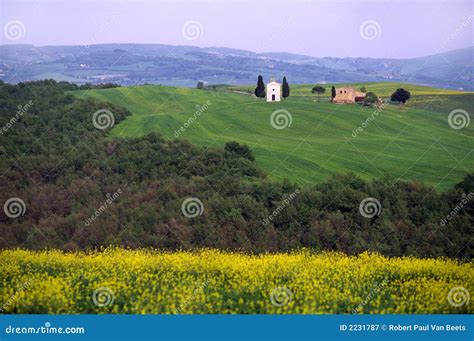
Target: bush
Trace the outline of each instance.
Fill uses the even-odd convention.
[[[402,88],[398,88],[391,96],[391,100],[394,101],[402,103],[406,103],[406,101],[410,99],[411,95],[410,92]]]
[[[233,141],[226,143],[226,144],[224,149],[229,152],[232,153],[239,155],[250,160],[251,161],[255,161],[255,159],[252,152],[248,146],[239,144],[238,142]]]
[[[364,100],[364,105],[372,105],[377,103],[379,99],[376,94],[372,92],[368,92],[365,97]]]

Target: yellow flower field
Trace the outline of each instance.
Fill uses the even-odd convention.
[[[164,313],[168,314],[243,313],[284,313],[307,314],[340,313],[473,313],[473,306],[468,293],[474,293],[474,270],[472,264],[446,259],[388,258],[377,254],[365,253],[358,256],[348,256],[338,253],[315,253],[304,251],[287,254],[252,255],[206,250],[195,252],[162,252],[151,250],[130,250],[118,248],[109,248],[100,252],[82,253],[64,253],[60,251],[48,251],[6,250],[0,251],[0,308],[3,313]]]

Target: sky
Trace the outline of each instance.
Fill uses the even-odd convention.
[[[89,45],[103,43],[151,43],[207,47],[214,46],[242,49],[258,52],[288,52],[319,57],[338,57],[411,58],[443,52],[473,45],[474,1],[454,0],[441,1],[369,0],[358,1],[326,0],[235,0],[231,1],[151,0],[62,0],[0,0],[0,12],[1,44],[66,45]]]

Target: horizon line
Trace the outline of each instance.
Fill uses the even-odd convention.
[[[7,46],[32,46],[36,48],[53,47],[81,47],[105,45],[158,45],[163,46],[184,47],[188,47],[200,49],[216,49],[221,48],[239,51],[243,51],[253,53],[257,55],[285,53],[297,56],[302,56],[317,59],[331,58],[350,59],[382,59],[405,60],[415,59],[433,56],[467,49],[474,48],[474,45],[464,47],[441,52],[437,51],[436,53],[426,55],[422,55],[415,57],[405,58],[383,57],[341,57],[329,56],[317,57],[309,55],[285,51],[267,52],[257,52],[250,50],[238,48],[222,46],[208,46],[204,47],[200,46],[192,45],[164,44],[160,43],[135,43],[131,42],[123,43],[118,43],[114,42],[114,43],[81,44],[50,45],[37,45],[29,43],[17,44],[19,43],[0,43],[0,47]]]

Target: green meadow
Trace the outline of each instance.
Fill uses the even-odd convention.
[[[254,86],[228,87],[218,87],[217,91],[151,85],[73,92],[81,98],[90,97],[126,108],[133,113],[109,132],[112,137],[136,137],[152,132],[158,132],[170,139],[180,137],[202,147],[223,147],[226,142],[233,140],[249,145],[255,153],[257,163],[274,179],[287,178],[302,184],[320,182],[334,174],[351,172],[365,179],[378,178],[388,174],[400,179],[421,181],[433,185],[438,190],[443,190],[460,181],[466,173],[474,170],[473,148],[474,144],[474,123],[458,130],[451,128],[448,122],[448,114],[455,109],[462,109],[472,115],[474,107],[474,94],[415,85],[394,83],[367,83],[353,85],[357,87],[364,86],[386,100],[397,87],[403,87],[411,92],[413,98],[405,105],[388,104],[382,110],[355,104],[335,104],[328,102],[327,97],[330,93],[331,84],[325,84],[326,92],[319,102],[311,92],[312,85],[291,85],[291,96],[282,102],[268,103],[245,93],[249,89],[252,93]],[[284,125],[284,129],[276,129],[271,123],[272,112],[282,109],[288,111],[278,113],[275,126]]]

